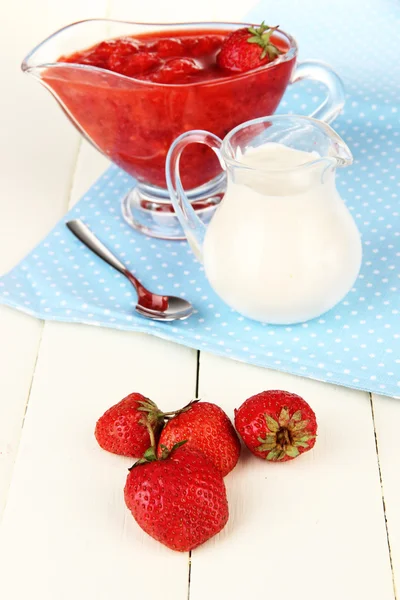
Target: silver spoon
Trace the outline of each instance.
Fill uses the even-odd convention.
[[[85,223],[78,219],[69,221],[65,224],[68,228],[80,241],[105,262],[125,276],[136,289],[138,296],[136,310],[141,316],[162,321],[170,321],[186,319],[193,313],[193,307],[187,300],[173,296],[162,296],[151,292],[144,287],[138,280],[116,256],[96,237]]]

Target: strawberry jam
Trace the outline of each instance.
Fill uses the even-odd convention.
[[[294,66],[295,56],[291,57],[250,72],[236,75],[219,67],[216,58],[230,30],[181,30],[149,33],[104,41],[92,47],[61,58],[56,66],[49,67],[44,77],[78,128],[110,159],[141,182],[165,188],[165,158],[171,144],[181,133],[193,129],[206,129],[223,138],[233,127],[247,120],[271,114],[275,111],[287,86]],[[212,150],[202,145],[193,145],[186,150],[182,158],[181,172],[184,188],[191,189],[208,182],[222,170]],[[283,34],[274,33],[273,41],[285,55],[291,43]]]

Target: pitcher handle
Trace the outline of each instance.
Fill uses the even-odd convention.
[[[312,113],[309,116],[327,123],[331,123],[340,113],[345,103],[345,92],[343,82],[333,69],[328,65],[322,62],[315,60],[308,60],[299,62],[293,75],[291,81],[292,84],[302,80],[311,80],[319,82],[325,85],[327,89],[327,96],[320,106]]]
[[[194,130],[182,134],[174,141],[169,150],[166,159],[166,180],[169,193],[176,214],[184,231],[190,245],[197,258],[202,262],[202,254],[204,238],[206,230],[206,226],[196,214],[191,204],[186,195],[182,185],[180,174],[180,161],[181,155],[186,146],[192,143],[198,143],[207,145],[214,151],[218,158],[222,168],[225,170],[225,164],[223,160],[221,152],[222,140],[217,136],[209,132],[201,130]]]

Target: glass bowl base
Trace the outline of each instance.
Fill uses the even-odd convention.
[[[139,183],[131,189],[121,202],[122,214],[126,222],[132,227],[145,235],[166,240],[184,240],[186,237],[175,213],[167,191]],[[226,187],[225,173],[221,175],[204,185],[191,191],[187,195],[198,217],[207,225],[223,197]]]

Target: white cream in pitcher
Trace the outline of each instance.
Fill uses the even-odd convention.
[[[304,321],[324,313],[342,299],[353,285],[360,269],[362,252],[359,232],[346,206],[335,188],[335,161],[329,157],[323,158],[316,152],[308,152],[294,149],[279,143],[269,142],[259,147],[250,149],[237,157],[241,168],[228,164],[228,187],[224,198],[206,231],[203,250],[205,273],[213,289],[229,305],[245,315],[261,321],[284,324]]]

